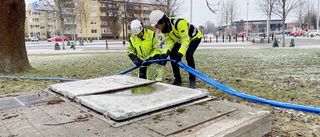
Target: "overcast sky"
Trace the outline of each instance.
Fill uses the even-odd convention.
[[[213,13],[207,8],[206,1],[204,0],[192,0],[192,12],[193,10],[192,17],[192,23],[197,26],[202,25],[204,25],[206,21],[210,21],[214,23],[215,25],[217,22],[217,15]],[[255,2],[257,0],[249,0],[249,10],[248,19],[251,20],[265,20],[266,16],[259,11],[257,6]],[[237,3],[239,12],[237,17],[236,18],[237,21],[241,20],[242,18],[245,22],[247,19],[247,0],[238,0],[236,1]],[[184,2],[182,6],[180,16],[185,18],[190,21],[190,10],[191,0],[184,0]],[[25,0],[26,4],[27,7],[29,5],[28,4],[38,0]],[[217,2],[219,0],[208,0],[213,4]],[[272,19],[279,19],[279,17],[273,15]],[[291,17],[287,20],[287,22],[295,19]],[[219,15],[221,13],[218,13],[218,20],[220,21]]]

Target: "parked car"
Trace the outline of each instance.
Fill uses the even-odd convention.
[[[40,40],[36,37],[28,37],[28,39],[27,37],[28,41],[37,42]]]
[[[47,39],[47,42],[52,42],[53,41],[58,42],[62,42],[62,37],[61,36],[57,36],[57,37]],[[64,36],[63,35],[63,39],[64,41],[68,41],[69,40],[68,37]]]
[[[320,32],[317,32],[317,30],[309,30],[307,35],[309,36],[313,35],[314,36],[320,36]]]
[[[298,31],[292,32],[291,31],[290,36],[302,36],[307,34],[308,32],[304,30],[300,30],[302,31]]]
[[[246,37],[246,33],[244,32],[242,32],[238,34],[237,37]]]

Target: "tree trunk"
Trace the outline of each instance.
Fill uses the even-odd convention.
[[[24,0],[1,0],[0,13],[1,20],[0,21],[0,73],[15,73],[24,71],[32,69],[28,59],[25,44],[24,38],[25,14],[25,4]]]

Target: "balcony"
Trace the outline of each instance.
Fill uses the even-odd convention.
[[[110,19],[109,16],[100,16],[100,19],[103,20],[109,20]]]

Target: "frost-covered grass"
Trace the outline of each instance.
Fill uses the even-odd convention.
[[[320,48],[305,48],[301,49],[293,48],[266,48],[262,49],[198,49],[195,53],[196,69],[214,79],[238,91],[260,97],[268,99],[309,106],[320,107]],[[32,71],[16,74],[10,74],[17,76],[40,77],[51,77],[83,79],[93,78],[112,75],[116,74],[133,66],[133,64],[124,52],[105,52],[89,53],[82,52],[78,53],[52,54],[33,54],[29,55],[30,64],[36,69]],[[231,96],[199,80],[197,88],[204,88],[209,90],[211,95],[234,102],[237,102],[271,111],[274,117],[273,125],[273,132],[268,136],[320,136],[320,117],[319,115],[284,109],[275,108],[265,105],[256,104],[248,101]],[[0,94],[10,94],[16,92],[27,92],[42,89],[59,81],[37,81],[13,79],[0,79]],[[171,70],[171,66],[168,62],[164,82],[169,83],[173,82],[173,75]],[[188,86],[188,72],[181,71],[183,79],[183,86]],[[137,76],[137,71],[129,73],[134,76]]]

